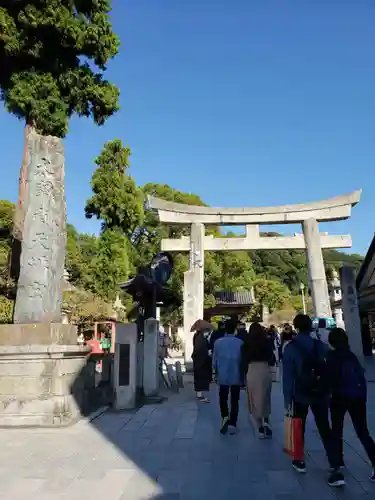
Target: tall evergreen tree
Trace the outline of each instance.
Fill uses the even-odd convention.
[[[119,45],[118,37],[113,33],[109,15],[111,8],[111,0],[24,0],[1,2],[0,10],[0,83],[1,97],[7,110],[25,122],[25,145],[20,177],[19,197],[15,213],[14,236],[20,242],[22,238],[24,215],[24,202],[26,198],[27,154],[28,135],[34,130],[43,135],[51,135],[64,138],[68,130],[68,120],[74,114],[81,116],[92,117],[96,124],[101,125],[118,109],[119,89],[104,78],[104,72],[108,61],[116,55]]]

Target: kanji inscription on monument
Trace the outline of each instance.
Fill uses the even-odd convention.
[[[62,141],[55,137],[47,137],[32,133],[29,137],[27,188],[27,198],[25,202],[25,214],[19,277],[14,318],[14,323],[45,323],[60,322],[61,318],[62,290],[62,281],[64,269],[66,238],[66,211],[64,191],[64,158]]]

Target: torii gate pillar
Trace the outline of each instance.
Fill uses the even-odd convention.
[[[191,332],[191,326],[199,319],[203,319],[204,303],[204,248],[205,228],[203,223],[193,223],[191,226],[189,262],[189,270],[184,273],[184,294],[183,311],[185,354],[185,365],[188,370],[192,367],[192,358],[193,344],[192,340],[194,333]]]
[[[321,247],[317,219],[310,218],[303,221],[302,225],[306,246],[306,257],[309,281],[313,306],[313,310],[315,317],[331,317],[332,315],[329,296],[323,256]]]

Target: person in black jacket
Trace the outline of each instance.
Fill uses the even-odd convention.
[[[208,392],[212,378],[212,359],[210,355],[209,332],[205,330],[198,330],[193,337],[193,351],[192,355],[194,376],[194,387],[198,400],[203,403],[209,403],[209,398],[203,394]]]
[[[332,430],[332,436],[341,462],[341,466],[344,466],[343,448],[343,436],[344,418],[347,411],[350,416],[356,433],[366,451],[373,468],[371,481],[375,482],[375,445],[374,441],[370,435],[367,424],[367,386],[363,368],[355,355],[351,351],[349,345],[348,337],[344,330],[340,328],[334,328],[329,333],[328,340],[330,345],[334,350],[330,351],[327,357],[327,366],[331,388],[331,401],[330,406]]]

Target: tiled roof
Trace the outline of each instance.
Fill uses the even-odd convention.
[[[254,295],[252,291],[219,291],[214,293],[214,296],[216,301],[216,305],[249,305],[253,304],[255,300]]]
[[[364,260],[359,270],[357,275],[356,282],[357,288],[359,288],[369,266],[370,265],[372,260],[375,253],[375,235],[374,235]]]

